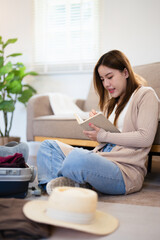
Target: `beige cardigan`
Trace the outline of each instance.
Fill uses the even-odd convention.
[[[124,121],[122,133],[111,133],[101,129],[98,134],[97,139],[100,144],[93,151],[98,154],[104,157],[118,165],[123,175],[124,180],[126,189],[126,194],[134,192],[140,190],[143,184],[144,178],[146,174],[146,168],[145,163],[156,133],[158,123],[159,109],[159,103],[158,98],[155,93],[153,89],[149,87],[141,87],[134,94],[131,102],[127,110]],[[100,152],[101,148],[108,142],[109,143],[117,144],[116,145],[111,152]],[[73,148],[73,147],[67,145],[60,142],[57,142],[66,156]]]

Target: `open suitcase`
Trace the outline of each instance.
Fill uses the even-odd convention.
[[[0,197],[3,198],[8,198],[12,197],[17,198],[24,198],[26,197],[28,192],[28,188],[29,182],[33,182],[35,178],[36,174],[35,168],[27,165],[27,167],[25,168],[0,168]]]

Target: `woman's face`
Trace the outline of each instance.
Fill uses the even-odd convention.
[[[113,98],[121,97],[120,98],[121,100],[126,91],[127,81],[127,79],[129,75],[127,69],[125,68],[122,72],[116,69],[113,69],[103,65],[100,65],[98,69],[98,72],[104,88],[108,91]]]

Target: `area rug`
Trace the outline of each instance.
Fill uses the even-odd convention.
[[[136,193],[131,194],[122,196],[113,196],[100,194],[99,197],[99,201],[102,202],[109,202],[116,203],[127,204],[142,205],[147,206],[160,207],[160,157],[154,157],[152,165],[152,169],[151,173],[147,174],[147,175],[145,178],[144,184],[142,190]]]

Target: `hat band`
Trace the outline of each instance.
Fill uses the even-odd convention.
[[[47,216],[48,216],[53,219],[62,221],[67,222],[69,222],[79,224],[89,224],[94,217],[94,213],[84,213],[72,212],[68,212],[55,209],[49,208],[46,211]]]

